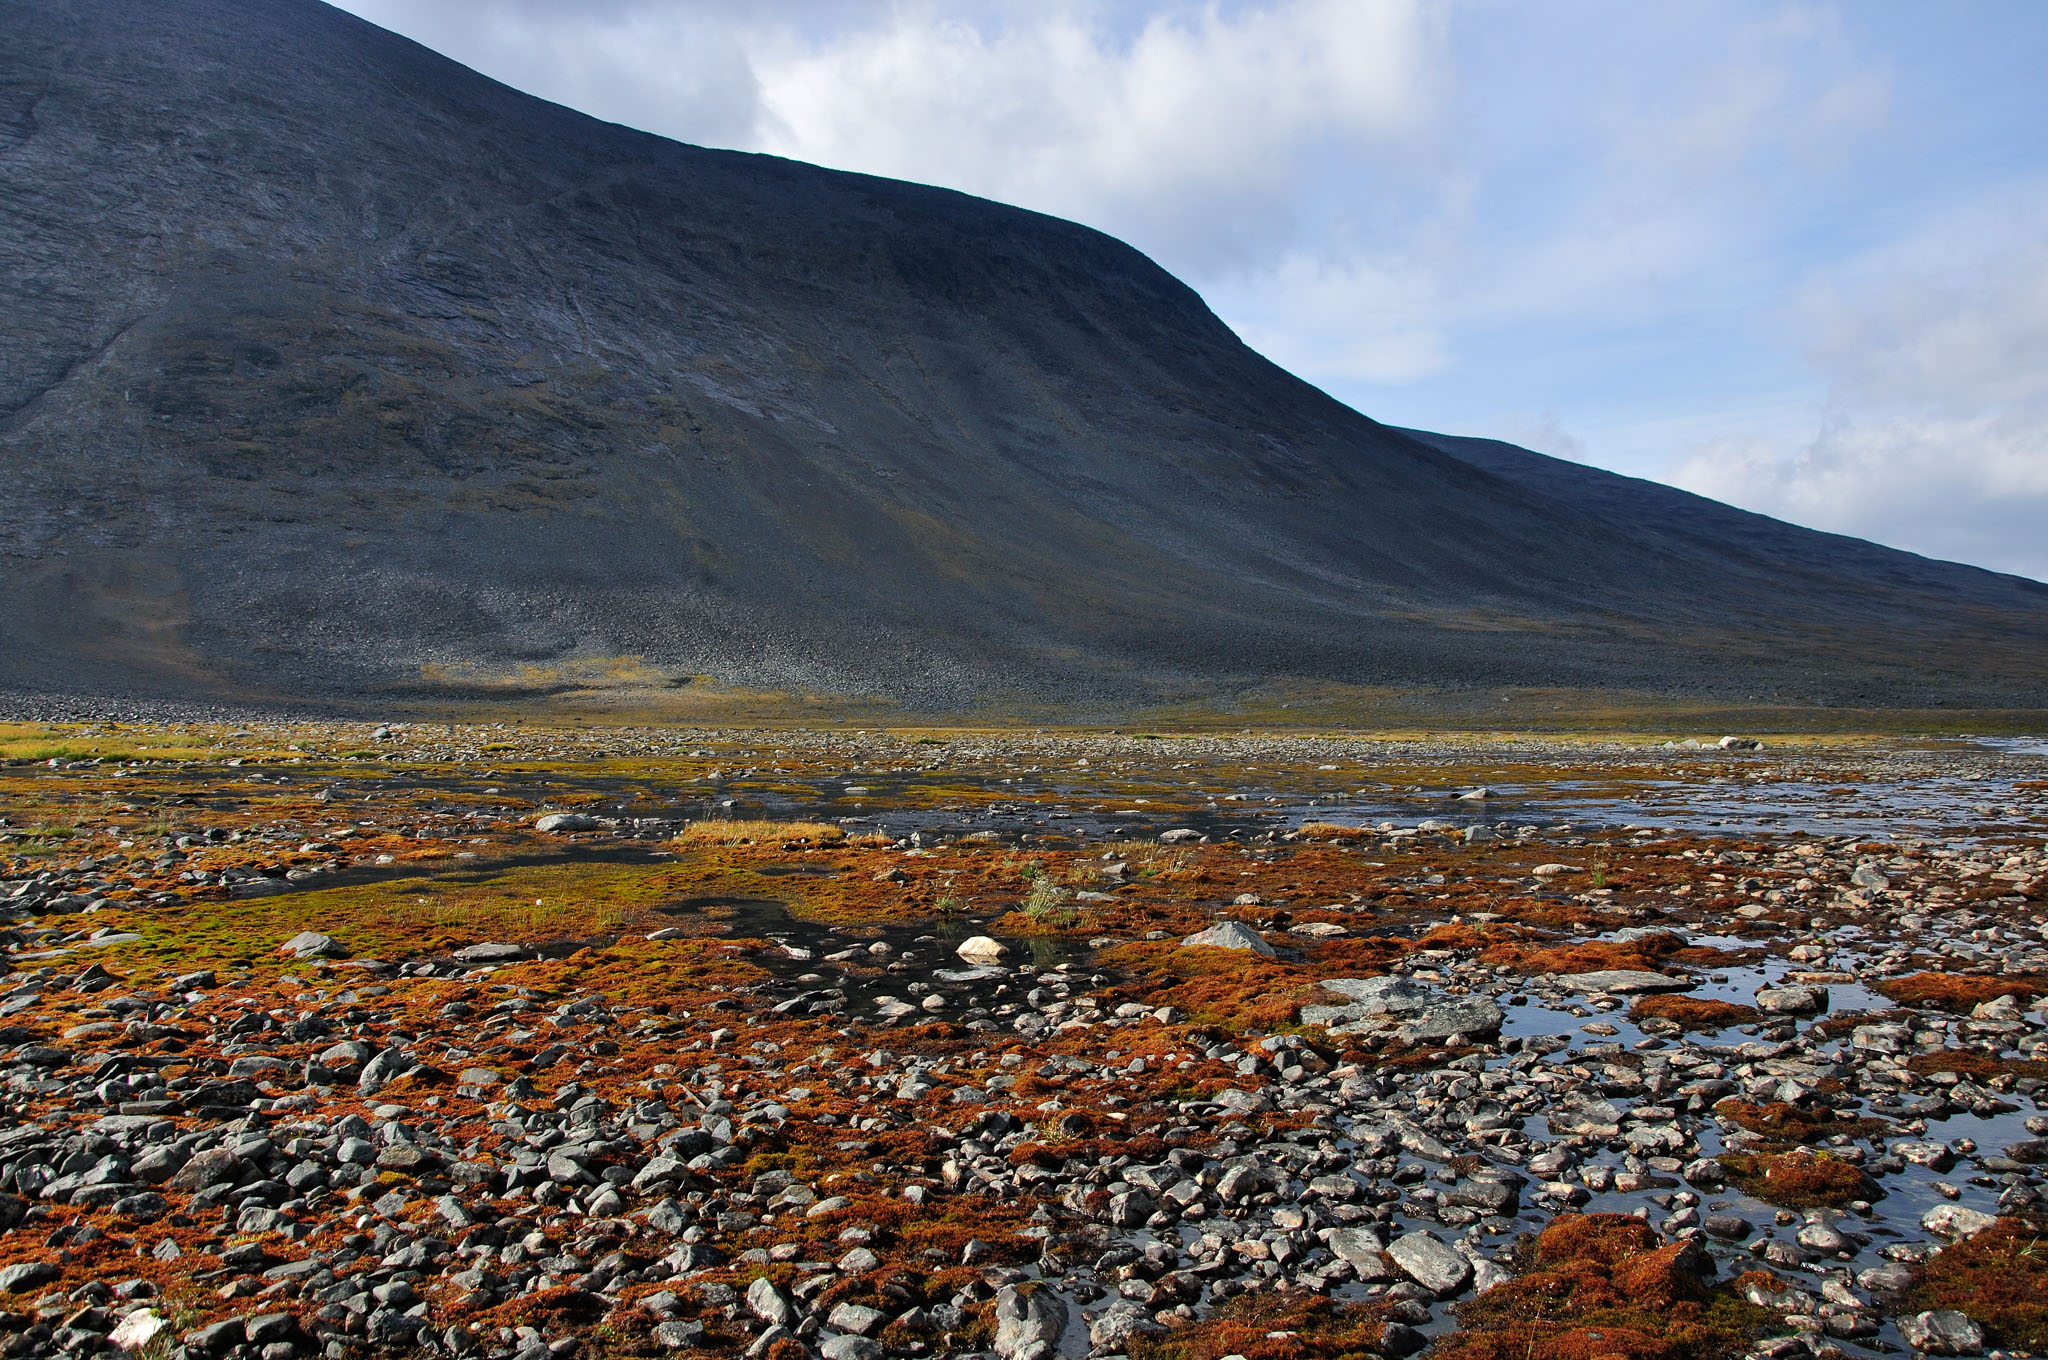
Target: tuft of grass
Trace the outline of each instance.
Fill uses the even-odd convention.
[[[1035,877],[1022,905],[1023,913],[1035,922],[1047,925],[1070,925],[1078,915],[1068,903],[1069,891],[1041,872]]]

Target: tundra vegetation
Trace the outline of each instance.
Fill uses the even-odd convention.
[[[1432,1352],[1456,1360],[1768,1360],[2043,1348],[2048,1090],[2047,761],[2023,751],[1929,741],[1832,741],[1759,749],[1628,741],[808,730],[272,721],[22,724],[7,728],[0,794],[0,1352],[284,1359],[296,1355],[938,1357],[1310,1360]]]

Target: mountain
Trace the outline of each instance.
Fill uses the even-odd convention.
[[[951,192],[668,142],[539,102],[312,0],[0,0],[0,576],[0,686],[49,692],[347,699],[548,683],[572,672],[866,695],[930,709],[1030,703],[1105,713],[1276,682],[1373,686],[1542,685],[1841,703],[2048,705],[2048,587],[1802,530],[1500,445],[1386,428],[1247,349],[1189,290],[1134,250],[1094,230]]]

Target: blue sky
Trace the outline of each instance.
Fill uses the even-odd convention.
[[[949,186],[1084,221],[1132,242],[1192,284],[1249,343],[1378,420],[1492,436],[1832,530],[2048,580],[2048,80],[2048,6],[2024,1],[1652,4],[1563,0],[1174,0],[935,4],[860,0],[347,0],[345,7],[529,92],[663,135]]]

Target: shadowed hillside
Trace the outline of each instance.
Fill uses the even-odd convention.
[[[1248,351],[1186,288],[1128,247],[1086,228],[953,193],[676,143],[606,125],[520,94],[312,0],[182,0],[176,5],[4,0],[0,103],[0,686],[81,692],[334,698],[432,692],[595,667],[654,684],[701,673],[731,684],[874,695],[926,708],[1047,701],[1103,713],[1280,679],[1362,685],[1548,685],[1844,703],[2048,705],[2048,587],[1811,532],[1500,445],[1387,429]]]

